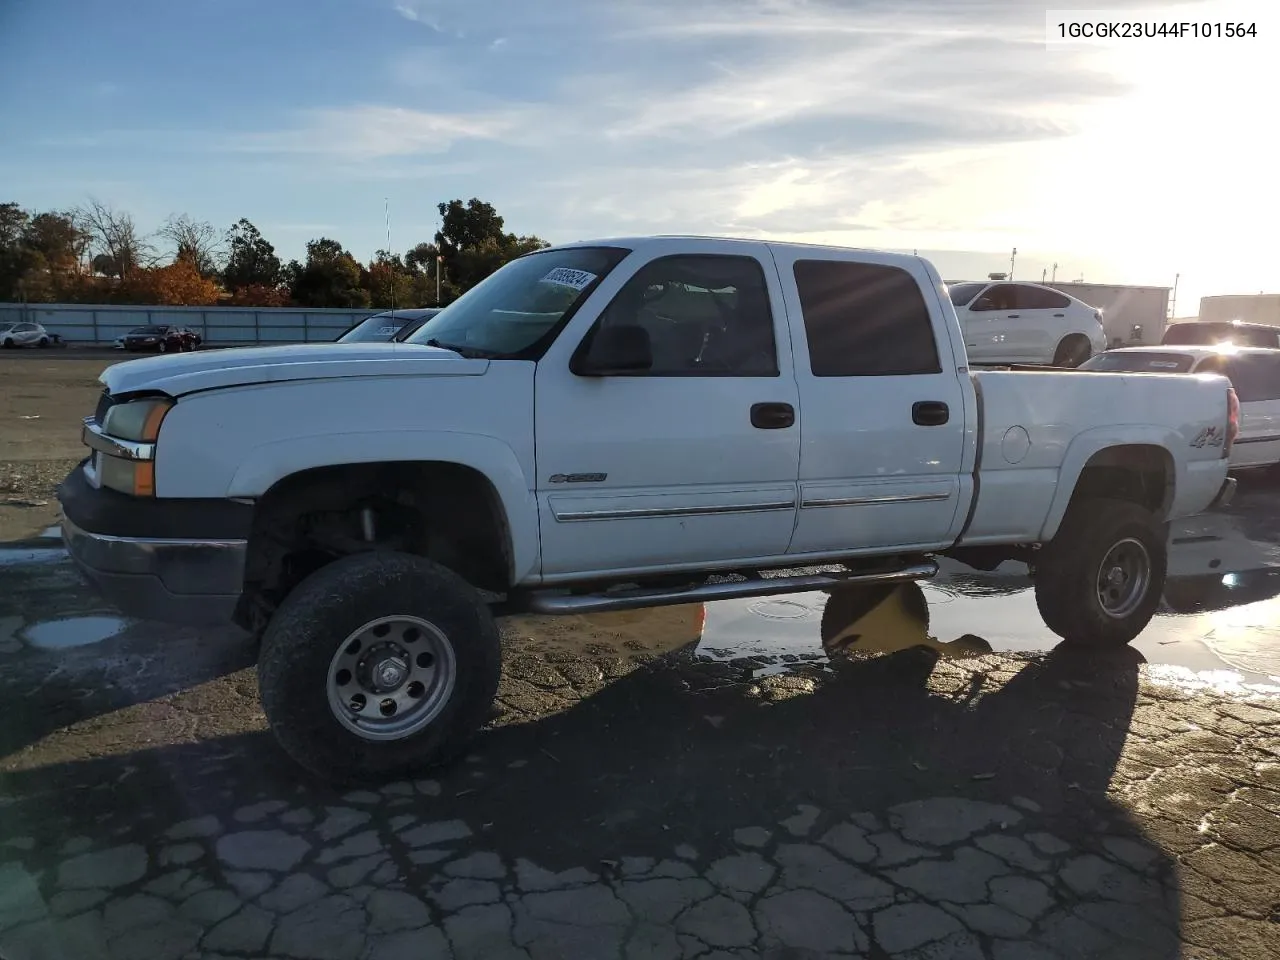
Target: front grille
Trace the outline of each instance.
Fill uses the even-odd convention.
[[[104,422],[107,411],[115,404],[115,400],[107,389],[104,389],[98,401],[94,416],[95,422],[100,425]]]

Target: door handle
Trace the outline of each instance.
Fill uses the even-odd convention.
[[[752,426],[761,429],[778,429],[791,427],[795,422],[795,410],[791,404],[782,402],[764,402],[753,404],[750,410],[750,419]]]
[[[912,418],[915,425],[928,426],[945,425],[949,420],[949,407],[945,402],[937,401],[918,401],[912,405]]]
[[[1065,314],[1061,313],[1055,313],[1053,318],[1065,318]]]
[[[1018,319],[1020,318],[1020,314],[1009,314],[1008,316],[1007,314],[1007,319]]]

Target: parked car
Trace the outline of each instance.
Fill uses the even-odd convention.
[[[135,328],[122,338],[123,349],[132,352],[142,351],[159,353],[193,351],[201,345],[202,339],[198,333],[187,328],[173,325],[149,325]]]
[[[406,337],[414,331],[423,323],[440,312],[442,308],[424,308],[387,311],[368,317],[344,331],[336,340],[340,343],[361,343],[388,342]]]
[[[27,346],[46,348],[53,344],[57,338],[46,330],[41,324],[33,322],[12,322],[0,324],[0,347],[10,349]]]
[[[915,256],[770,242],[662,237],[577,243],[538,251],[511,261],[389,351],[381,344],[290,345],[110,366],[99,377],[106,389],[82,434],[91,454],[60,486],[64,539],[79,568],[128,616],[195,625],[234,621],[261,635],[259,677],[264,712],[281,745],[301,766],[336,780],[394,778],[455,756],[489,716],[502,662],[496,612],[571,614],[906,582],[934,576],[938,553],[986,570],[1016,558],[1034,565],[1037,606],[1049,627],[1071,644],[1117,646],[1134,639],[1157,610],[1167,568],[1167,522],[1229,500],[1236,484],[1226,473],[1238,412],[1224,377],[1149,376],[1138,391],[1126,379],[1058,371],[967,373],[961,327],[935,267]]]
[[[1115,349],[1092,358],[1081,366],[1078,370],[1123,373],[1150,373],[1219,374],[1227,377],[1233,386],[1240,406],[1240,428],[1230,454],[1230,467],[1234,470],[1264,467],[1280,462],[1280,349],[1251,347],[1169,346],[1150,346]]]
[[[1222,344],[1257,347],[1280,348],[1280,327],[1237,321],[1187,321],[1168,325],[1161,339],[1161,345],[1210,346]]]
[[[958,315],[968,358],[974,364],[1003,364],[1012,363],[1047,364],[1057,367],[1074,367],[1107,348],[1102,311],[1057,290],[1041,284],[1005,281],[948,283],[947,290]]]

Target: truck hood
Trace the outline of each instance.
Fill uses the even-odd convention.
[[[201,352],[164,355],[123,362],[108,367],[98,378],[113,395],[152,390],[176,397],[196,391],[253,384],[289,381],[360,377],[420,376],[478,376],[487,371],[490,361],[483,359],[466,359],[449,350],[416,344],[392,343],[354,344],[321,343],[250,348],[209,349]]]

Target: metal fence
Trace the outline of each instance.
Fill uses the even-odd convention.
[[[140,326],[158,324],[178,325],[194,330],[210,345],[237,345],[332,341],[347,327],[380,311],[372,308],[346,309],[192,307],[154,307],[119,305],[0,303],[0,324],[12,322],[36,322],[69,343],[89,345],[109,345],[117,338]]]

